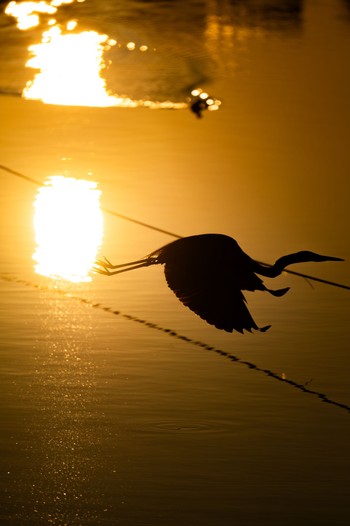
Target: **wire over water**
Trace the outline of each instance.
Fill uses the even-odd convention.
[[[149,224],[136,219],[102,207],[101,208],[104,212],[119,218],[135,223],[139,225],[165,234],[171,236],[175,238],[181,238],[182,236]],[[0,164],[0,169],[1,169],[9,173],[38,186],[46,186],[42,182],[23,174],[8,167]]]
[[[144,227],[154,230],[173,237],[176,238],[180,239],[182,236],[160,228],[153,225],[148,224],[139,220],[135,219],[105,208],[101,207],[101,209],[105,212],[115,216],[119,218],[124,219],[130,222],[132,222]]]
[[[350,406],[344,403],[336,401],[330,398],[325,394],[316,390],[311,389],[304,384],[298,382],[284,377],[270,369],[264,368],[257,365],[252,362],[244,360],[233,354],[210,345],[206,343],[183,335],[169,328],[165,328],[155,323],[150,322],[146,320],[114,309],[100,303],[96,303],[86,298],[72,294],[62,289],[53,289],[47,286],[41,284],[37,284],[29,281],[6,275],[0,275],[0,278],[5,281],[22,284],[29,287],[44,291],[57,293],[85,304],[92,308],[99,309],[116,316],[118,316],[133,322],[141,324],[148,328],[163,332],[169,336],[199,347],[203,349],[217,354],[226,358],[232,362],[247,367],[251,370],[261,373],[270,378],[289,385],[294,388],[306,394],[313,395],[325,403],[335,406],[350,413]]]
[[[56,292],[86,304],[93,308],[97,308],[109,313],[143,325],[148,328],[163,332],[167,335],[200,347],[205,350],[215,353],[226,358],[232,362],[248,367],[251,370],[262,373],[268,377],[287,384],[302,392],[315,396],[324,402],[350,412],[350,406],[346,404],[330,399],[327,395],[318,391],[311,389],[304,384],[283,377],[279,374],[271,370],[259,366],[249,361],[243,360],[237,356],[198,340],[182,335],[171,329],[162,327],[157,324],[119,311],[99,303],[95,303],[83,297],[72,295],[66,291],[62,290],[56,290]],[[147,228],[160,232],[175,238],[181,238],[182,236],[108,209],[102,208],[104,212]],[[37,284],[18,278],[9,276],[1,275],[1,279],[6,281],[23,284],[40,290],[53,291],[49,287]],[[44,186],[43,183],[3,165],[0,165],[0,169],[20,178],[37,186]],[[285,272],[301,277],[350,290],[350,287],[345,285],[336,283],[293,271],[285,270]]]
[[[183,236],[177,234],[158,227],[144,222],[136,219],[102,207],[102,210],[106,213],[139,225],[162,233],[178,239],[182,238]],[[293,271],[284,268],[284,272],[301,277],[305,279],[320,282],[329,285],[345,289],[350,290],[350,286],[319,278],[294,271]],[[23,174],[8,167],[0,164],[0,169],[5,171],[37,186],[45,186],[42,182]],[[258,262],[259,263],[268,266],[272,266],[266,263]]]

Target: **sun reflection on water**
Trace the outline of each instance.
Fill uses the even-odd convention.
[[[5,14],[12,16],[17,19],[17,27],[22,30],[26,30],[39,25],[40,21],[38,13],[45,14],[52,14],[56,13],[57,9],[55,6],[44,1],[34,2],[22,2],[18,3],[12,0],[7,6],[5,10]]]
[[[41,43],[30,46],[29,50],[32,56],[27,62],[25,66],[39,70],[32,81],[28,82],[23,93],[24,98],[38,100],[52,104],[102,107],[109,106],[136,106],[135,102],[126,97],[117,97],[109,94],[106,89],[106,83],[100,74],[104,67],[103,54],[105,45],[111,46],[115,43],[106,35],[101,35],[94,31],[85,31],[78,33],[64,33],[58,25],[54,25],[43,33]],[[75,29],[74,21],[70,21],[67,25],[67,30]]]
[[[58,279],[63,279],[73,282],[81,282],[92,281],[89,272],[96,258],[103,236],[103,218],[100,206],[100,198],[101,192],[97,188],[97,183],[60,176],[52,176],[46,181],[45,185],[38,190],[34,204],[35,211],[34,218],[35,237],[37,246],[33,258],[36,263],[35,268],[36,273]]]
[[[138,51],[142,54],[149,51],[149,46],[132,42],[128,42],[123,46],[116,40],[92,30],[78,30],[78,20],[70,20],[63,26],[58,23],[56,19],[52,17],[61,5],[85,1],[83,0],[53,0],[49,3],[43,0],[36,2],[10,2],[5,9],[6,14],[17,19],[17,27],[21,30],[27,30],[45,23],[40,42],[32,45],[28,48],[30,57],[25,66],[37,70],[33,80],[28,81],[22,93],[25,99],[38,100],[50,104],[103,107],[111,106],[124,107],[143,107],[157,109],[181,109],[189,106],[186,102],[142,100],[134,100],[125,95],[111,94],[107,89],[105,80],[102,76],[102,71],[107,67],[103,54],[114,46],[122,47],[131,52]]]

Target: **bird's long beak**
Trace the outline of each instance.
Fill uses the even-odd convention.
[[[334,257],[330,256],[326,256],[320,255],[319,258],[320,256],[320,261],[346,261],[342,258]]]

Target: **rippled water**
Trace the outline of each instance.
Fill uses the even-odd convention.
[[[246,295],[257,325],[273,324],[267,334],[227,334],[210,327],[179,303],[165,284],[162,268],[149,268],[112,278],[94,277],[92,283],[72,284],[51,280],[34,273],[35,240],[32,223],[37,186],[2,170],[1,175],[1,389],[1,524],[110,525],[288,525],[346,526],[349,522],[349,292],[285,275],[277,279],[276,288],[291,286],[291,291],[281,299],[258,293]],[[326,0],[288,1],[95,2],[91,0],[60,8],[61,20],[77,19],[81,27],[95,30],[123,42],[140,42],[158,51],[137,55],[120,48],[109,51],[112,62],[105,76],[109,90],[135,98],[185,100],[189,90],[198,84],[222,100],[222,108],[199,120],[186,109],[178,111],[50,106],[12,96],[21,91],[34,72],[23,67],[28,57],[27,46],[40,40],[41,28],[21,33],[8,16],[1,15],[1,92],[1,121],[1,164],[40,181],[58,174],[98,181],[103,207],[181,235],[217,231],[235,237],[245,251],[260,261],[272,262],[282,254],[304,249],[346,258],[346,263],[301,264],[296,270],[349,285],[349,73],[347,68],[350,34],[348,2]],[[137,259],[168,242],[173,238],[105,213],[105,234],[101,253],[117,263]]]

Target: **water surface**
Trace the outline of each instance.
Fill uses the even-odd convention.
[[[166,286],[161,268],[150,268],[112,278],[96,276],[91,283],[73,284],[51,280],[34,273],[35,242],[32,221],[37,186],[1,171],[1,376],[1,483],[4,489],[1,505],[1,524],[112,525],[281,525],[308,524],[346,526],[349,522],[349,411],[323,401],[317,393],[323,393],[331,400],[350,406],[348,380],[349,292],[285,275],[278,278],[278,288],[291,286],[291,291],[281,299],[258,293],[246,295],[257,325],[273,324],[267,334],[227,334],[210,327],[179,303]],[[305,249],[349,259],[349,72],[347,67],[350,39],[348,3],[340,1],[240,2],[217,1],[177,2],[91,2],[62,7],[60,16],[125,42],[135,41],[152,46],[158,53],[138,55],[111,49],[112,63],[105,76],[110,90],[130,97],[185,101],[190,88],[199,84],[223,101],[222,108],[197,120],[189,111],[49,106],[10,95],[1,96],[1,164],[41,181],[55,173],[98,181],[104,207],[182,235],[209,232],[223,232],[236,238],[244,250],[260,261],[273,262],[279,255]],[[173,238],[105,214],[105,234],[100,253],[115,262],[138,259]],[[24,68],[28,45],[40,39],[40,28],[20,33],[9,18],[1,14],[1,91],[19,94],[33,72]],[[349,262],[299,265],[298,271],[349,284]],[[295,381],[298,387],[277,378]]]

